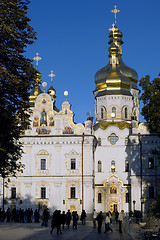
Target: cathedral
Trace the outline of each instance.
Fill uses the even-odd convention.
[[[150,203],[157,197],[160,192],[159,184],[158,183],[160,179],[159,170],[160,161],[157,149],[160,144],[160,140],[156,134],[150,134],[147,127],[147,123],[139,123],[139,99],[138,76],[136,71],[125,64],[122,59],[122,53],[123,35],[117,26],[116,19],[116,13],[119,11],[114,7],[115,21],[109,33],[108,64],[95,73],[95,88],[93,92],[95,101],[95,118],[88,116],[87,120],[83,123],[74,123],[74,113],[67,99],[68,92],[64,91],[64,97],[60,110],[56,106],[56,91],[53,86],[53,79],[54,75],[52,71],[50,75],[51,79],[51,86],[47,91],[46,87],[46,83],[41,81],[41,74],[37,75],[37,79],[34,87],[30,93],[29,102],[32,113],[30,117],[31,125],[21,136],[21,141],[23,145],[23,154],[20,161],[25,167],[22,171],[17,174],[17,178],[11,178],[7,188],[3,189],[3,183],[1,180],[1,203],[3,200],[3,193],[5,201],[5,209],[9,208],[23,208],[42,209],[46,207],[52,211],[56,209],[76,211],[80,214],[83,208],[90,215],[95,208],[97,212],[118,211],[124,210],[126,213],[137,210],[146,213]],[[38,54],[35,60],[40,60]],[[43,86],[44,91],[40,90]]]

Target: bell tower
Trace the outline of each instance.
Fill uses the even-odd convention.
[[[137,72],[133,69],[124,64],[122,57],[122,46],[123,42],[122,39],[123,35],[117,26],[117,21],[116,15],[119,11],[115,4],[115,9],[111,11],[115,14],[115,21],[110,29],[109,38],[109,45],[108,51],[109,63],[103,68],[96,72],[95,76],[95,80],[96,88],[94,91],[95,99],[95,111],[96,123],[100,123],[102,125],[108,125],[114,121],[118,124],[131,124],[132,119],[138,123],[139,117],[139,97],[138,99],[139,90],[137,86],[138,78]]]

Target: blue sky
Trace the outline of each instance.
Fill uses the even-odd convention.
[[[114,15],[111,11],[115,4],[120,11],[117,15],[117,26],[123,34],[123,39],[124,43],[122,46],[123,55],[122,56],[124,63],[133,68],[138,72],[139,79],[148,74],[153,78],[158,76],[160,69],[160,62],[159,58],[160,48],[160,17],[159,19],[160,0],[151,1],[137,0],[132,1],[128,0],[115,1],[109,0],[31,0],[29,6],[28,15],[32,20],[30,24],[38,34],[38,38],[32,46],[28,47],[26,55],[31,59],[35,58],[37,51],[42,59],[39,63],[38,68],[42,75],[42,82],[47,82],[47,88],[51,87],[49,75],[52,69],[56,76],[53,78],[53,85],[56,91],[56,106],[61,110],[61,105],[65,98],[64,91],[69,91],[68,100],[72,106],[72,110],[75,114],[74,120],[76,123],[85,121],[87,117],[87,112],[91,112],[91,115],[94,116],[94,96],[92,92],[95,89],[94,76],[97,71],[108,63],[108,38],[109,30],[114,22]],[[143,121],[142,116],[139,121]]]

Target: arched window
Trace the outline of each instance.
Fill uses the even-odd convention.
[[[98,138],[98,146],[101,146],[101,138]]]
[[[104,119],[104,108],[102,106],[101,111],[101,119]]]
[[[98,203],[102,203],[102,194],[100,193],[98,193]]]
[[[98,172],[101,172],[102,170],[102,163],[99,159],[98,164]]]
[[[116,108],[117,107],[112,107],[112,113],[114,113],[116,118]]]
[[[117,188],[115,187],[111,187],[110,190],[110,194],[116,194],[117,192]]]
[[[124,110],[125,114],[125,119],[129,118],[128,117],[128,110],[126,106]]]

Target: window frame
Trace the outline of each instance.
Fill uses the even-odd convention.
[[[102,203],[102,193],[98,193],[98,203]]]
[[[41,164],[41,170],[46,170],[46,159],[43,158],[43,159],[41,159],[41,163],[40,164]],[[45,161],[44,160],[45,160]],[[44,161],[44,162],[43,162]]]
[[[41,199],[46,199],[46,187],[41,187]]]
[[[101,119],[104,119],[104,107],[101,107]]]
[[[119,138],[115,133],[111,133],[108,137],[108,142],[109,140],[110,144],[114,145],[118,142]]]
[[[148,158],[148,168],[150,169],[154,169],[155,166],[154,161],[154,157],[150,156]],[[151,160],[153,161],[150,161]]]
[[[11,197],[12,199],[16,199],[16,187],[11,187]]]
[[[76,159],[75,158],[71,158],[70,160],[70,164],[71,170],[76,170]]]
[[[124,115],[125,119],[128,119],[128,108],[126,106],[124,109]]]
[[[71,187],[70,190],[70,197],[71,199],[75,199],[76,197],[76,188],[75,187]]]

